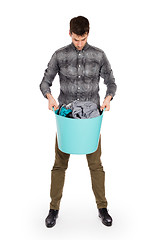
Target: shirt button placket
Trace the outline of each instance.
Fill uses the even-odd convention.
[[[79,53],[78,56],[78,80],[82,79],[81,78],[81,53]],[[78,85],[77,90],[77,100],[80,100],[80,91],[79,93],[80,88]],[[79,81],[78,82],[79,84]]]

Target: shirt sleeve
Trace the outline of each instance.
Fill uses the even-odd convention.
[[[109,95],[112,96],[111,101],[115,95],[115,94],[117,87],[116,82],[115,84],[115,79],[113,75],[113,70],[112,72],[111,66],[107,58],[105,53],[103,51],[102,62],[100,73],[100,75],[104,80],[104,84],[108,85],[107,86],[107,89],[106,94],[104,98],[105,98]]]
[[[56,51],[52,56],[48,64],[47,63],[47,68],[44,73],[44,76],[39,86],[42,93],[45,98],[47,98],[46,95],[47,93],[51,93],[50,87],[52,86],[52,83],[55,77],[59,70],[58,63],[57,65],[57,60]]]

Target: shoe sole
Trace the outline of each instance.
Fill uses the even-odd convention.
[[[56,222],[52,225],[50,224],[46,224],[45,222],[46,227],[49,228],[53,228],[51,227],[55,226]]]

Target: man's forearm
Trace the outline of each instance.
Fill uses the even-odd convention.
[[[52,99],[54,97],[50,94],[52,93],[47,93],[46,95],[47,99]]]

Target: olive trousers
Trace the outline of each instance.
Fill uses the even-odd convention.
[[[54,165],[51,171],[51,179],[50,198],[51,196],[50,209],[52,209],[59,210],[60,206],[60,202],[62,197],[63,190],[65,177],[65,172],[68,166],[68,163],[70,155],[61,151],[58,147],[57,137],[57,133],[56,135],[55,150],[55,160]],[[98,146],[97,150],[95,152],[88,154],[86,154],[86,158],[88,162],[88,166],[90,171],[92,186],[93,193],[94,193],[97,206],[98,210],[100,208],[106,208],[108,203],[107,202],[105,195],[105,172],[104,172],[101,160],[101,134],[100,134]]]

